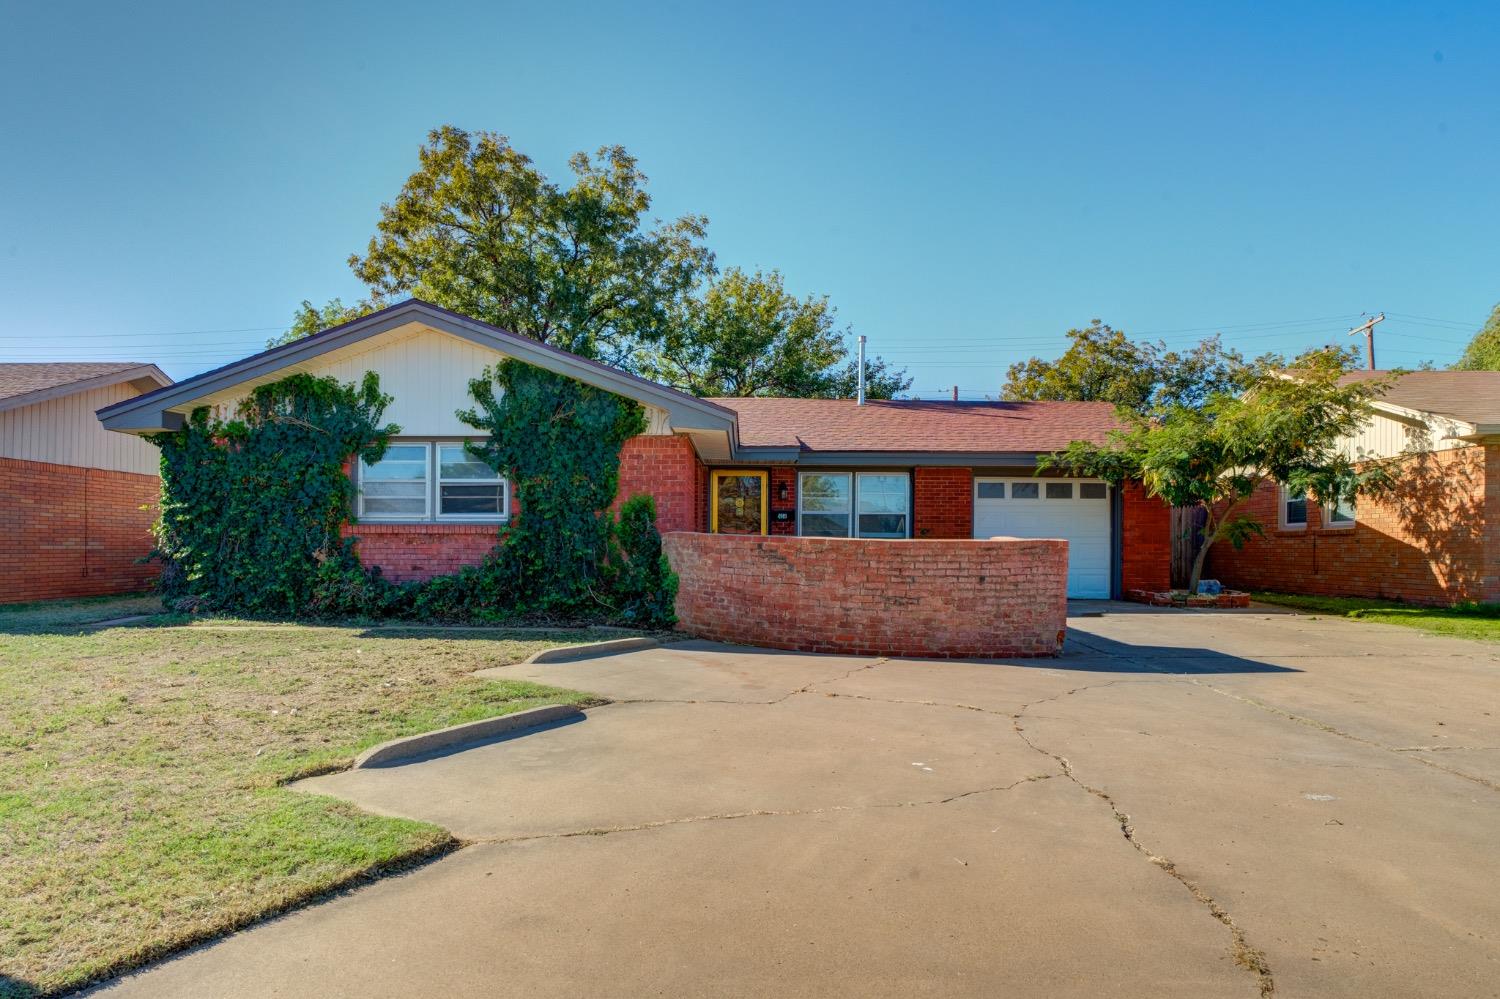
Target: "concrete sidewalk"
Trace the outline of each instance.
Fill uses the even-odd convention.
[[[616,701],[567,723],[401,766],[328,775],[300,785],[377,811],[437,821],[472,844],[449,858],[247,931],[114,984],[107,994],[153,996],[659,995],[1290,996],[1474,996],[1498,994],[1500,959],[1500,659],[1493,647],[1374,624],[1286,615],[1110,613],[1077,619],[1063,658],[996,664],[841,659],[689,643],[604,659],[507,667],[498,673],[593,691]]]

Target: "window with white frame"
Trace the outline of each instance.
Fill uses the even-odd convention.
[[[468,452],[462,441],[437,442],[397,441],[389,445],[384,456],[376,463],[359,462],[358,517],[366,521],[501,521],[509,517],[509,484],[484,462]]]
[[[1356,518],[1354,501],[1352,497],[1341,497],[1327,508],[1324,526],[1334,528],[1346,528],[1354,526]]]
[[[1281,530],[1301,530],[1307,526],[1307,500],[1305,491],[1291,489],[1284,485],[1279,489],[1280,503],[1279,519]]]
[[[803,536],[824,537],[905,538],[910,536],[910,477],[905,472],[802,472],[799,478],[798,501],[799,534]]]

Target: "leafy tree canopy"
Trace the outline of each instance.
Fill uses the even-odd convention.
[[[819,398],[849,397],[856,393],[857,361],[849,356],[850,330],[836,325],[836,311],[824,296],[799,299],[786,291],[779,271],[748,273],[733,267],[688,300],[659,345],[640,364],[647,376],[700,396],[785,396]],[[912,381],[877,358],[866,360],[866,391],[869,398],[891,398],[909,388]]]
[[[683,298],[713,266],[713,257],[702,243],[708,220],[692,214],[664,224],[648,219],[651,201],[636,159],[619,146],[603,146],[592,156],[579,152],[569,160],[575,181],[566,188],[548,179],[502,135],[444,126],[433,131],[419,153],[420,164],[391,203],[382,206],[376,233],[363,256],[350,256],[350,266],[378,297],[412,295],[571,352],[619,363],[641,344],[657,341]]]
[[[1238,352],[1224,348],[1216,334],[1186,352],[1168,350],[1164,343],[1134,342],[1121,332],[1095,318],[1087,328],[1068,330],[1069,348],[1053,362],[1036,357],[1010,366],[1002,393],[1005,400],[1042,400],[1105,401],[1139,412],[1179,406],[1200,407],[1216,394],[1242,390],[1269,361],[1266,357],[1249,363]]]
[[[1242,505],[1264,481],[1281,482],[1305,492],[1327,509],[1338,500],[1388,488],[1394,475],[1390,463],[1359,463],[1341,450],[1339,441],[1359,428],[1367,417],[1369,401],[1390,386],[1389,380],[1341,381],[1354,360],[1353,352],[1332,350],[1307,353],[1285,368],[1260,370],[1243,392],[1213,391],[1199,406],[1174,401],[1152,415],[1136,414],[1126,430],[1115,432],[1105,444],[1074,442],[1067,450],[1046,457],[1041,464],[1099,477],[1116,484],[1127,478],[1141,479],[1148,493],[1176,506],[1203,505],[1207,511],[1202,544],[1192,568],[1188,591],[1195,592],[1209,548],[1218,540],[1227,539],[1237,546],[1263,527],[1241,512]]]
[[[1459,361],[1453,365],[1453,369],[1466,370],[1500,370],[1500,304],[1497,304],[1484,325],[1475,335],[1466,348]]]
[[[382,303],[375,299],[363,300],[352,306],[345,306],[340,298],[333,298],[321,307],[314,306],[311,301],[304,299],[294,313],[291,325],[281,334],[267,341],[267,347],[271,348],[295,341],[340,324],[351,321],[382,307]]]
[[[389,297],[415,296],[529,337],[703,394],[853,396],[858,374],[847,348],[849,330],[835,328],[835,312],[825,298],[798,299],[785,291],[780,274],[732,270],[715,280],[714,257],[704,244],[707,219],[692,214],[664,224],[649,217],[651,201],[636,160],[618,145],[571,157],[572,185],[553,183],[502,135],[445,126],[431,132],[419,155],[419,166],[382,214],[365,254],[349,257],[351,269],[370,289],[369,297],[350,306],[335,298],[320,307],[305,299],[294,314],[292,326],[269,345],[286,343],[379,309]],[[867,363],[867,395],[886,399],[909,388],[910,380],[875,357]]]

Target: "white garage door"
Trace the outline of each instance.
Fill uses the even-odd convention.
[[[1096,480],[1068,479],[975,477],[974,537],[1010,536],[1032,538],[1061,538],[1069,541],[1068,596],[1080,598],[1107,598],[1110,594],[1110,515],[1107,484]]]

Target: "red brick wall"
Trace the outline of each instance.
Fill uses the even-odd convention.
[[[1139,482],[1128,481],[1122,485],[1121,520],[1121,587],[1124,593],[1132,590],[1163,591],[1170,589],[1171,537],[1171,508],[1165,502],[1147,495],[1145,488]]]
[[[770,518],[768,526],[769,533],[773,535],[789,536],[797,534],[797,518],[796,520],[798,479],[797,469],[793,466],[773,466],[770,470],[769,486],[770,490],[769,503]],[[786,521],[778,522],[775,515],[779,511],[790,514]],[[783,501],[779,498],[780,490],[784,484],[787,490],[787,499]]]
[[[1325,528],[1318,504],[1308,501],[1308,525],[1302,530],[1280,531],[1277,486],[1267,482],[1241,510],[1261,523],[1267,536],[1249,540],[1241,551],[1221,540],[1210,549],[1205,575],[1241,589],[1343,596],[1358,596],[1440,604],[1463,600],[1500,601],[1500,470],[1500,446],[1466,447],[1428,453],[1403,463],[1397,494],[1382,500],[1364,497],[1358,501],[1354,528]]]
[[[643,435],[628,440],[621,450],[620,473],[617,504],[635,493],[648,493],[656,497],[658,529],[663,533],[671,531],[699,531],[707,529],[706,473],[688,437],[673,435]]]
[[[676,605],[680,629],[715,640],[815,652],[943,658],[1054,655],[1060,650],[1066,619],[1066,543],[1054,540],[877,540],[738,536],[674,533],[663,538],[667,555],[681,582]]]
[[[361,523],[344,526],[342,534],[358,538],[356,549],[363,564],[368,567],[379,567],[385,577],[398,582],[423,579],[456,573],[462,566],[479,563],[497,544],[499,528],[496,524],[434,523]]]
[[[0,458],[0,548],[4,553],[4,577],[0,584],[0,604],[135,592],[150,588],[160,565],[135,563],[155,547],[151,531],[159,498],[159,477],[118,471]]]
[[[917,538],[940,539],[967,539],[973,536],[973,474],[970,468],[938,467],[916,467],[914,473],[913,536]]]

